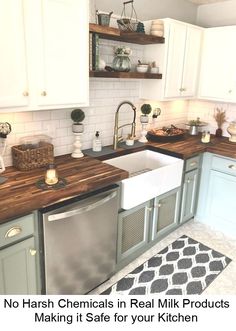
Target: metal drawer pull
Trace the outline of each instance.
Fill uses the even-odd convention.
[[[191,162],[190,165],[191,167],[197,165],[197,162],[195,161],[193,162]]]
[[[41,96],[47,96],[47,92],[46,91],[42,91],[41,94]]]
[[[22,232],[22,228],[18,226],[16,226],[11,228],[6,232],[5,237],[6,238],[10,238],[14,237],[18,235]]]
[[[188,178],[187,181],[188,184],[192,181]]]
[[[31,256],[35,256],[37,252],[35,249],[30,249],[30,252]]]
[[[229,169],[236,170],[236,166],[234,165],[229,165],[228,167]]]
[[[147,211],[150,212],[152,211],[152,208],[150,207],[146,207]]]
[[[23,94],[23,96],[26,96],[24,97],[28,96],[29,96],[29,95],[28,91],[24,91]]]
[[[161,205],[163,204],[159,203],[153,207],[157,208],[161,208],[163,206]]]

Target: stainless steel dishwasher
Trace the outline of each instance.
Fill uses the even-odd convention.
[[[114,273],[116,260],[117,217],[118,211],[118,189],[117,184],[92,196],[87,196],[81,200],[63,206],[52,210],[42,210],[43,224],[43,247],[45,278],[45,294],[85,294],[106,280]]]

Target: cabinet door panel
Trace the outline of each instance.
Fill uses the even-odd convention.
[[[1,21],[0,30],[1,53],[0,70],[0,108],[19,106],[24,106],[28,104],[28,86],[26,64],[25,35],[24,31],[23,12],[23,0],[11,0],[3,1],[0,1],[0,23]]]
[[[181,222],[187,221],[188,220],[195,216],[196,203],[198,184],[198,170],[195,170],[185,174],[185,176],[183,186],[182,202],[181,215]]]
[[[179,189],[172,191],[159,197],[155,198],[154,205],[153,225],[152,232],[152,240],[158,237],[158,235],[178,222],[179,210],[179,197],[180,193]]]
[[[184,57],[186,37],[186,26],[182,24],[176,23],[172,23],[170,26],[169,38],[169,42],[167,62],[167,64],[165,90],[164,96],[167,98],[178,97],[180,96],[180,91],[182,83],[182,78],[184,61]]]
[[[236,51],[236,47],[232,40],[234,40],[236,36],[236,27],[221,27],[219,28],[215,28],[207,29],[204,33],[204,40],[202,57],[202,61],[200,81],[200,88],[199,92],[200,96],[207,99],[211,99],[227,101],[236,101],[236,66],[235,61]]]
[[[118,237],[118,257],[117,255],[118,262],[123,259],[134,253],[147,244],[148,240],[149,212],[150,214],[149,207],[149,202],[132,209],[131,210],[122,212],[119,216]]]
[[[36,255],[31,255],[30,250],[35,249],[35,242],[33,237],[11,246],[0,251],[0,294],[37,294],[37,285],[36,262]]]
[[[226,174],[225,174],[212,170],[210,172],[209,189],[207,203],[207,215],[205,216],[209,218],[209,223],[213,226],[232,236],[236,236],[235,204],[236,181],[236,177]]]
[[[43,58],[44,62],[43,64],[44,80],[43,84],[39,89],[41,92],[39,101],[39,105],[68,104],[86,104],[88,97],[88,22],[88,14],[87,5],[85,0],[80,1],[74,0],[42,0],[42,22],[43,44],[44,51]]]
[[[197,28],[189,27],[188,26],[187,30],[185,53],[183,72],[182,89],[181,96],[188,97],[193,97],[196,93],[196,88],[198,75],[199,65],[200,52],[201,42],[202,31]]]

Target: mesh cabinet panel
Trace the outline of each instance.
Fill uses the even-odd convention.
[[[163,229],[170,225],[170,224],[174,223],[175,219],[175,211],[177,194],[175,193],[159,201],[160,206],[158,212],[157,231],[158,232]]]
[[[123,217],[122,222],[122,250],[121,248],[122,253],[126,252],[126,251],[135,246],[144,240],[145,215],[145,206],[129,215]]]

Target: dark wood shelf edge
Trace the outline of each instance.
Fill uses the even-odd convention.
[[[133,72],[117,72],[99,71],[90,71],[89,74],[90,77],[105,78],[115,78],[134,79],[162,79],[162,74],[143,73]]]
[[[95,24],[90,23],[89,26],[89,31],[93,33],[97,33],[102,39],[106,39],[110,40],[121,41],[129,43],[133,43],[143,45],[164,43],[165,42],[165,38],[152,35],[149,35],[141,33],[133,32],[123,32],[116,28],[102,26]]]

